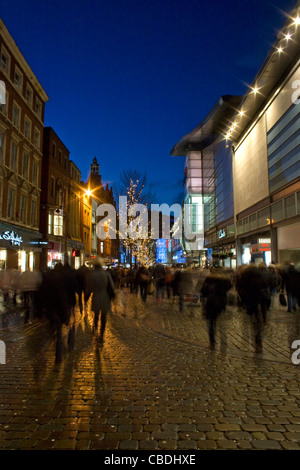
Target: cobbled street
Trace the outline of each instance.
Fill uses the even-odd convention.
[[[75,346],[70,349],[67,342],[68,328],[64,327],[65,350],[61,364],[55,364],[55,339],[46,321],[31,318],[29,323],[24,323],[24,313],[20,304],[15,307],[1,305],[1,323],[0,338],[6,345],[6,364],[0,364],[0,449],[43,449],[86,450],[90,449],[159,450],[246,449],[300,449],[300,407],[299,366],[292,363],[292,343],[300,338],[300,311],[289,313],[275,301],[267,319],[263,334],[263,352],[258,354],[254,348],[250,318],[236,307],[228,307],[218,322],[217,344],[215,350],[210,350],[206,323],[199,307],[185,307],[182,313],[174,300],[163,299],[157,305],[153,296],[149,296],[145,306],[140,297],[125,291],[126,306],[114,306],[108,321],[103,344],[99,342],[92,330],[92,314],[88,306],[82,317],[77,307],[75,313]]]

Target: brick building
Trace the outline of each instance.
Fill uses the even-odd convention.
[[[39,231],[39,217],[44,119],[44,111],[48,96],[28,64],[1,19],[0,21],[0,52],[1,56],[0,67],[1,92],[0,115],[0,264],[0,269],[13,268],[24,270],[39,267],[41,247],[41,235]]]

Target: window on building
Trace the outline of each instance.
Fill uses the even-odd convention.
[[[33,98],[33,92],[31,87],[27,84],[26,87],[25,97],[27,102],[30,106],[32,106]]]
[[[62,153],[60,149],[59,152],[59,164],[62,164]]]
[[[24,133],[25,137],[29,140],[31,140],[31,121],[26,117],[25,116],[24,123]]]
[[[52,143],[52,155],[55,159],[56,153],[56,147],[55,143]]]
[[[9,74],[10,68],[10,57],[6,50],[2,47],[1,56],[1,66],[4,71],[8,74]]]
[[[7,203],[7,217],[11,219],[15,218],[14,217],[14,213],[15,195],[15,190],[11,188],[8,188]]]
[[[3,162],[4,160],[4,144],[5,136],[4,132],[0,131],[0,162]]]
[[[0,110],[3,114],[7,115],[8,96],[8,94],[6,90],[5,82],[1,80],[0,81]]]
[[[292,195],[287,197],[284,201],[285,211],[285,216],[286,218],[293,217],[296,215],[296,194],[292,194]]]
[[[17,154],[18,150],[18,146],[16,142],[12,141],[11,144],[11,150],[10,163],[10,167],[13,171],[17,171],[18,161],[18,156]]]
[[[50,213],[48,215],[48,234],[52,234],[52,229],[53,219],[53,215],[54,214]]]
[[[23,80],[23,76],[19,69],[15,65],[14,76],[14,84],[16,88],[20,91],[22,90]]]
[[[63,236],[63,216],[58,215],[54,215],[53,228],[53,234],[57,236]]]
[[[22,171],[22,175],[24,179],[27,179],[28,177],[28,166],[29,158],[27,153],[25,153],[23,154]]]
[[[52,175],[51,177],[51,197],[54,198],[55,196],[55,179]]]
[[[27,199],[25,195],[23,194],[21,194],[20,205],[20,218],[21,222],[25,224],[26,222],[26,207]]]
[[[40,101],[37,97],[35,103],[35,107],[34,109],[38,117],[41,118],[42,106]]]
[[[33,160],[32,169],[32,183],[37,186],[38,182],[38,165],[35,159]]]
[[[21,112],[19,106],[15,103],[13,104],[12,119],[13,124],[16,128],[20,129],[20,118]]]
[[[40,150],[40,133],[35,127],[34,134],[34,142],[33,142],[35,147],[39,150]]]
[[[31,203],[31,214],[30,218],[31,226],[36,226],[37,219],[36,216],[36,200],[32,200]]]

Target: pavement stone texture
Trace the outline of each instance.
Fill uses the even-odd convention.
[[[210,350],[206,323],[199,306],[187,307],[180,313],[176,300],[163,298],[158,304],[153,296],[149,296],[145,305],[139,297],[124,289],[124,303],[116,301],[109,316],[103,344],[92,331],[92,314],[88,305],[82,316],[76,307],[74,322],[76,328],[74,349],[69,350],[67,344],[68,327],[64,327],[65,349],[62,362],[55,365],[55,341],[47,322],[31,318],[29,323],[25,324],[22,306],[0,303],[0,338],[6,345],[6,364],[0,364],[0,450],[43,450],[52,449],[75,450],[215,450],[219,449],[270,450],[300,450],[300,366],[292,363],[292,343],[300,338],[300,310],[290,314],[275,300],[264,327],[262,353],[256,353],[253,343],[251,320],[243,311],[234,306],[228,307],[219,320],[216,349]]]

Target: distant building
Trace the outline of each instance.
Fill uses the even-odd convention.
[[[211,252],[224,252],[224,259],[228,258],[229,266],[231,261],[230,253],[235,251],[232,167],[231,148],[226,143],[224,137],[224,130],[235,112],[236,107],[240,104],[241,98],[236,96],[223,95],[209,113],[197,127],[182,138],[174,147],[171,152],[172,156],[186,156],[184,179],[185,194],[184,199],[184,214],[183,233],[181,242],[183,249],[183,254],[189,264],[204,266],[206,262],[207,248],[211,248]]]
[[[23,270],[39,268],[42,243],[42,236],[39,230],[39,215],[41,184],[44,117],[44,111],[48,96],[39,82],[2,21],[0,20],[0,165],[0,269],[9,268]]]
[[[102,240],[99,239],[97,235],[97,224],[100,220],[97,214],[97,209],[100,204],[110,204],[115,206],[112,186],[110,189],[108,184],[103,185],[99,164],[96,157],[92,160],[89,177],[87,183],[87,187],[90,192],[91,216],[91,247],[90,254],[92,258],[98,257],[102,258],[104,263],[108,266],[113,265],[118,257],[118,244],[117,233],[115,239],[110,238],[108,237]]]

